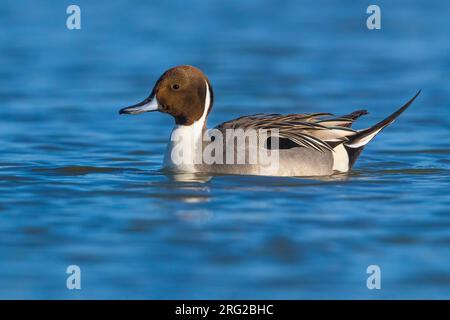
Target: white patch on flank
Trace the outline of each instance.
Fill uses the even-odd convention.
[[[369,135],[363,138],[359,139],[356,143],[350,144],[345,144],[348,146],[352,148],[358,148],[363,146],[370,142],[384,127],[382,127]]]
[[[172,131],[170,140],[167,146],[164,158],[164,168],[174,168],[189,172],[195,172],[195,164],[199,164],[202,163],[202,142],[203,130],[208,111],[211,101],[209,86],[205,79],[206,89],[206,94],[203,113],[201,118],[189,126],[183,125],[176,125]],[[183,150],[181,157],[177,158],[178,150]]]
[[[333,170],[341,172],[347,172],[349,169],[349,159],[348,154],[343,144],[340,144],[334,148],[333,157],[334,160],[333,165]]]

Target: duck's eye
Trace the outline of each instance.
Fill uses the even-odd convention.
[[[173,90],[177,90],[181,87],[177,84],[173,84],[172,87]]]

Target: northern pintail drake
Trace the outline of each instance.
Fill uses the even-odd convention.
[[[157,111],[169,114],[174,118],[175,124],[165,154],[163,167],[177,172],[287,176],[321,176],[349,172],[364,148],[378,133],[391,123],[404,111],[408,108],[421,91],[399,109],[385,119],[366,129],[358,130],[350,128],[359,117],[367,114],[367,110],[360,110],[338,117],[328,113],[298,114],[259,114],[243,116],[223,123],[208,131],[205,124],[212,109],[214,98],[212,86],[205,74],[194,66],[178,66],[165,71],[157,81],[150,95],[143,101],[135,105],[121,109],[119,114],[138,114],[146,112]],[[245,136],[244,156],[239,159],[238,148],[229,148],[240,136],[252,130],[257,133],[257,142]],[[247,160],[263,150],[269,158],[277,154],[270,160],[277,159],[269,165],[260,161],[252,162]],[[228,139],[228,131],[238,132],[235,137]],[[209,154],[209,159],[205,159],[205,154]]]

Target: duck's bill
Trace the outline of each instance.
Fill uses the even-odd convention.
[[[152,95],[143,101],[139,103],[132,106],[127,107],[120,110],[119,109],[119,114],[138,114],[146,112],[157,111],[158,109],[158,102],[156,98],[156,96]]]

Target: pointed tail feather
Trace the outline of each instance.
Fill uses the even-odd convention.
[[[420,93],[420,89],[415,96],[408,101],[408,102],[395,112],[383,120],[371,127],[363,130],[359,130],[357,134],[351,137],[349,142],[345,145],[352,148],[357,148],[365,145],[377,135],[380,131],[393,122],[394,122],[399,115],[408,108]]]
[[[406,104],[386,118],[373,126],[367,129],[359,130],[357,134],[351,137],[349,141],[344,144],[347,150],[349,157],[349,164],[351,168],[359,156],[365,146],[383,129],[396,120],[396,118],[408,108],[421,92],[421,90],[419,90],[414,97],[409,100]]]

